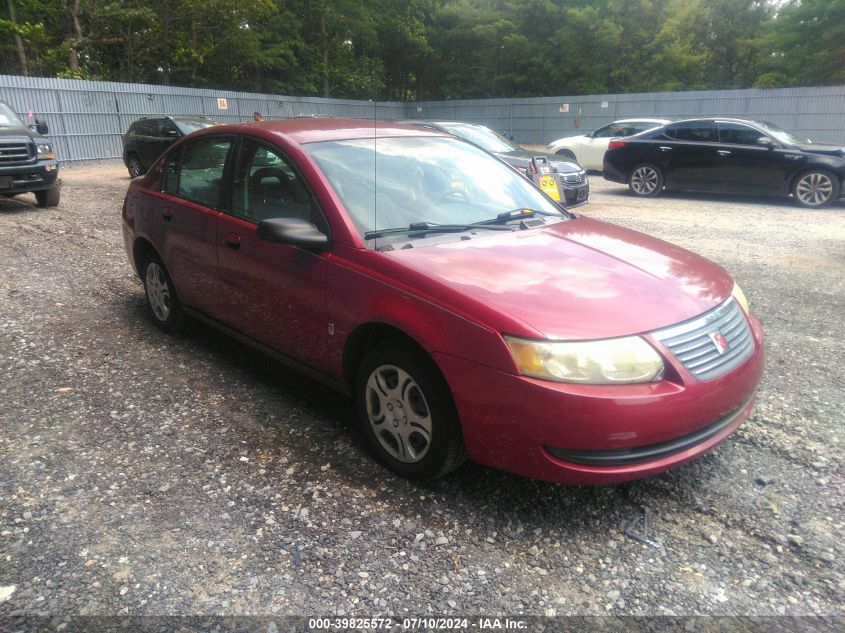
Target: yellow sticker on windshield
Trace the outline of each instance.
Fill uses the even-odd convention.
[[[552,176],[542,176],[539,181],[539,185],[542,191],[556,201],[560,201],[560,196],[557,184],[555,178]]]

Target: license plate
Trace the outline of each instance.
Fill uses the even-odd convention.
[[[0,176],[0,189],[11,188],[13,185],[13,176]]]
[[[539,185],[542,191],[556,201],[560,201],[560,195],[556,180],[553,176],[542,176],[539,181]]]

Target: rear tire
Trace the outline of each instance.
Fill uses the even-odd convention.
[[[60,187],[56,185],[48,189],[34,192],[35,194],[37,205],[40,207],[55,207],[59,205],[60,201]]]
[[[157,254],[151,253],[147,257],[142,268],[142,278],[144,285],[146,299],[154,322],[159,328],[170,334],[179,333],[184,327],[186,319],[170,276],[164,264]]]
[[[132,153],[128,155],[127,160],[127,168],[130,178],[134,178],[139,176],[145,173],[142,165],[140,159],[137,154]]]
[[[664,185],[664,177],[659,167],[651,164],[641,164],[634,168],[629,175],[628,183],[630,191],[635,195],[641,197],[654,197],[658,195],[662,192]]]
[[[358,372],[355,389],[359,426],[369,450],[378,461],[397,474],[414,481],[424,481],[439,478],[455,470],[466,461],[467,457],[456,409],[449,388],[433,361],[421,349],[401,339],[393,338],[382,342],[368,352],[362,362]]]
[[[822,170],[811,170],[800,175],[795,181],[792,192],[797,204],[807,208],[824,208],[840,197],[840,185],[838,180],[834,175]]]

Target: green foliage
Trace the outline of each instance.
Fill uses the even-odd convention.
[[[176,84],[278,93],[396,100],[471,98],[746,87],[845,84],[845,0],[81,0],[74,27],[74,0],[7,0],[0,5],[0,73],[38,75]]]

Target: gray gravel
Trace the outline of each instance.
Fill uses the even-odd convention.
[[[823,211],[802,211],[786,201],[676,195],[646,201],[631,198],[623,187],[592,177],[593,201],[581,213],[633,227],[696,250],[733,271],[767,330],[768,367],[756,410],[742,429],[710,455],[671,473],[615,487],[567,487],[524,479],[470,464],[448,479],[421,488],[397,479],[363,456],[361,442],[350,428],[351,406],[348,400],[200,325],[181,339],[163,336],[146,316],[140,282],[129,272],[118,221],[128,180],[122,165],[105,164],[65,170],[62,208],[43,210],[20,201],[0,200],[0,455],[0,617],[15,614],[491,614],[845,614],[842,439],[845,384],[845,203]],[[624,535],[619,525],[640,515],[647,508],[652,547]]]

